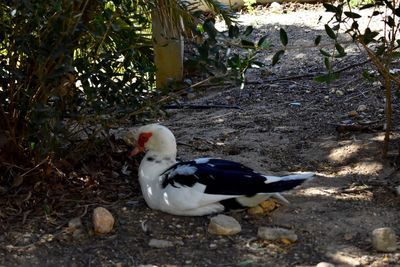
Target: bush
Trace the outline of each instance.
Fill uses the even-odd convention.
[[[74,144],[68,140],[88,126],[81,122],[88,117],[108,119],[97,115],[120,111],[116,107],[121,107],[127,111],[137,109],[146,102],[146,96],[153,94],[155,69],[152,58],[149,10],[153,1],[137,1],[121,0],[107,1],[85,0],[64,1],[60,0],[48,0],[46,1],[3,1],[0,5],[0,128],[0,135],[4,135],[6,140],[0,153],[3,163],[16,164],[28,161],[36,164],[45,158],[52,158]],[[73,129],[77,124],[81,126]]]
[[[381,83],[384,90],[385,101],[386,123],[385,141],[383,148],[383,155],[386,156],[388,152],[388,147],[391,129],[392,129],[392,97],[394,88],[399,88],[400,84],[400,80],[399,76],[391,71],[391,67],[400,55],[400,42],[398,30],[400,25],[400,6],[395,6],[394,2],[385,0],[366,1],[362,1],[365,5],[361,6],[359,10],[369,10],[368,18],[370,20],[375,17],[379,18],[382,30],[378,31],[371,30],[368,24],[365,28],[361,28],[358,21],[362,17],[353,7],[354,1],[348,0],[334,4],[324,3],[327,12],[334,13],[330,24],[325,24],[325,29],[327,34],[334,42],[334,50],[331,54],[321,49],[320,51],[325,58],[325,65],[329,73],[317,78],[321,81],[329,82],[338,77],[332,70],[331,59],[346,56],[345,50],[340,44],[337,38],[340,30],[345,30],[345,33],[350,35],[354,41],[358,43],[366,53],[379,74],[378,78]],[[317,37],[315,44],[319,43],[320,37]]]

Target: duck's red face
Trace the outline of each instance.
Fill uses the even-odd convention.
[[[145,145],[149,140],[151,138],[152,134],[151,132],[142,132],[144,133],[140,133],[139,136],[137,143],[137,146],[130,152],[129,157],[131,157],[135,156],[140,153],[144,151],[145,149]]]

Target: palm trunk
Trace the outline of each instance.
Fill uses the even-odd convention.
[[[156,71],[156,84],[157,88],[165,88],[166,85],[172,81],[181,81],[183,76],[183,54],[184,44],[182,35],[173,32],[169,32],[164,29],[163,21],[157,11],[153,11],[152,14],[152,28],[154,55],[154,59],[157,70]]]

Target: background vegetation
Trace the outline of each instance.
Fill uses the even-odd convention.
[[[78,161],[89,151],[95,151],[99,134],[108,135],[107,128],[114,125],[115,119],[136,119],[135,115],[145,112],[158,112],[161,102],[172,100],[175,93],[186,90],[185,84],[178,89],[156,90],[151,31],[151,13],[162,5],[167,12],[158,11],[164,19],[174,18],[169,27],[176,32],[190,32],[196,52],[186,63],[186,68],[200,70],[208,75],[207,82],[216,82],[228,77],[244,87],[247,69],[263,67],[262,63],[256,59],[258,51],[270,48],[265,36],[257,40],[251,40],[252,27],[240,30],[230,13],[215,1],[207,1],[212,11],[220,14],[228,22],[229,30],[223,34],[214,28],[214,16],[206,16],[184,1],[180,4],[176,1],[142,1],[116,0],[106,1],[84,0],[47,0],[42,2],[30,1],[3,1],[0,5],[0,144],[0,161],[1,181],[9,183],[15,178],[42,164],[46,165],[66,157]],[[342,28],[363,47],[380,74],[386,97],[387,141],[391,127],[391,100],[393,85],[399,85],[398,78],[390,72],[390,65],[398,56],[399,42],[397,38],[400,12],[395,1],[378,1],[362,5],[361,9],[371,9],[371,16],[382,16],[384,32],[373,32],[368,28],[360,30],[356,20],[362,16],[353,11],[354,1],[341,2],[336,5],[325,4],[326,10],[334,14],[331,23],[325,25],[326,34],[334,41],[334,49],[330,51],[321,50],[328,73],[317,79],[328,82],[337,77],[332,68],[332,59],[346,56],[345,50],[340,44],[337,37]],[[289,38],[286,33],[282,28],[279,35],[283,47],[275,49],[272,63],[276,64],[284,53]],[[181,26],[179,17],[184,19],[185,27]],[[316,46],[322,38],[318,37],[315,41]],[[387,12],[378,12],[383,6]],[[252,1],[245,1],[251,7]]]

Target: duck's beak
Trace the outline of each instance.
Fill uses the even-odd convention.
[[[128,157],[133,157],[143,152],[144,152],[144,147],[140,147],[138,146],[134,148],[128,155]]]

